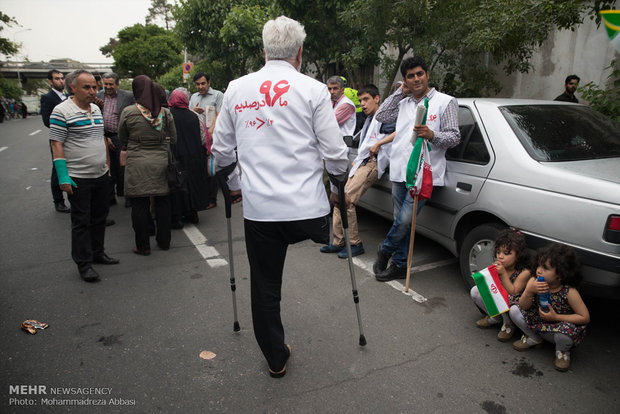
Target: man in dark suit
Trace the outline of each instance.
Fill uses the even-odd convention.
[[[48,72],[47,79],[52,89],[46,94],[41,96],[40,111],[44,125],[48,128],[50,127],[49,119],[54,107],[68,98],[63,92],[64,88],[64,75],[58,71],[53,69]],[[70,208],[65,205],[63,193],[58,183],[58,176],[53,163],[50,182],[53,200],[56,211],[63,213],[70,213]]]
[[[111,71],[102,75],[104,91],[97,92],[97,97],[103,100],[103,106],[102,110],[104,121],[104,133],[109,154],[111,178],[110,185],[110,206],[117,203],[115,195],[124,196],[124,167],[120,165],[120,156],[121,146],[118,137],[118,127],[120,116],[124,108],[135,103],[135,100],[132,92],[119,89],[119,76]]]

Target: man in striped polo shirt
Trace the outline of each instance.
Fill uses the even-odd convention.
[[[50,138],[55,166],[61,190],[67,193],[71,206],[72,257],[77,265],[81,277],[86,281],[95,281],[100,277],[92,267],[92,263],[117,264],[120,260],[109,257],[104,250],[105,224],[109,206],[108,199],[108,185],[109,161],[104,138],[103,119],[100,109],[93,103],[96,97],[97,87],[94,77],[90,72],[83,70],[76,70],[73,75],[70,85],[74,95],[55,107],[50,117]]]

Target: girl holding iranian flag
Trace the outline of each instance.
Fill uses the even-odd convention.
[[[500,232],[494,244],[495,261],[494,265],[501,283],[508,294],[509,306],[518,303],[521,294],[530,278],[529,263],[525,239],[521,233],[514,229],[509,228]],[[499,315],[490,315],[477,285],[470,290],[470,296],[479,309],[486,315],[475,323],[477,327],[484,329],[498,326],[502,322],[501,329],[497,336],[498,341],[507,342],[514,336],[515,326],[507,311]]]
[[[538,251],[536,259],[536,274],[538,278],[533,278],[529,280],[517,307],[512,305],[509,314],[516,324],[524,333],[521,339],[513,343],[513,347],[520,352],[533,347],[538,347],[542,345],[543,340],[554,343],[556,349],[555,368],[559,371],[567,371],[570,365],[570,349],[580,343],[584,338],[587,324],[590,320],[589,312],[576,287],[581,283],[582,278],[579,272],[579,262],[575,249],[559,243],[554,243]],[[547,309],[543,309],[539,304],[539,295],[549,294]],[[542,277],[544,281],[538,279]]]

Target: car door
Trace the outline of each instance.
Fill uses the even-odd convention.
[[[474,204],[495,160],[493,152],[478,113],[472,100],[471,104],[460,104],[458,114],[461,139],[459,145],[448,150],[446,154],[447,162],[444,187],[434,187],[432,196],[420,213],[417,225],[420,232],[438,241],[447,246],[453,243],[455,230],[457,222],[467,211],[467,207]]]

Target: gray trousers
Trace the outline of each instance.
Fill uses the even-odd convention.
[[[544,332],[537,332],[530,328],[527,324],[521,310],[517,305],[512,305],[509,312],[511,318],[519,329],[526,335],[535,341],[540,342],[544,340],[555,344],[556,351],[568,352],[573,346],[573,340],[568,336],[562,333]]]
[[[486,307],[482,298],[480,294],[477,286],[474,286],[470,291],[470,295],[475,304],[483,311],[487,313]],[[509,316],[509,312],[504,312],[501,316],[504,325],[508,327],[514,326],[514,324]],[[491,321],[498,322],[499,324],[500,318],[499,314],[496,316],[488,319]]]

